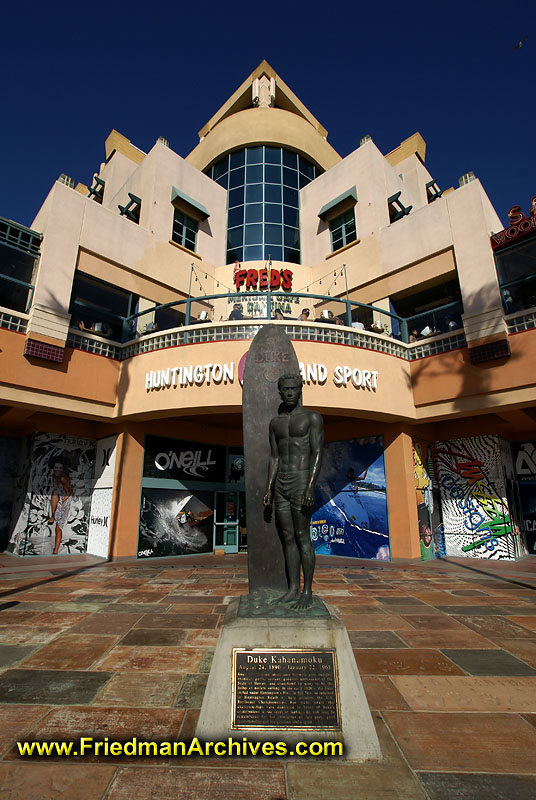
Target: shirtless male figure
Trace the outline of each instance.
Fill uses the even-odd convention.
[[[302,381],[300,374],[285,374],[278,380],[278,387],[282,400],[277,417],[272,418],[269,426],[270,444],[270,458],[267,486],[263,504],[268,507],[274,504],[276,524],[282,540],[286,567],[289,580],[289,590],[277,602],[289,602],[295,600],[294,608],[305,609],[312,603],[312,584],[315,562],[315,555],[310,536],[310,524],[314,501],[314,487],[320,471],[323,445],[323,421],[321,415],[311,410],[304,409],[301,403]],[[304,579],[303,590],[300,595],[300,566],[303,571]]]

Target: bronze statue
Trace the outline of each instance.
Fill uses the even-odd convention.
[[[305,609],[312,604],[312,584],[315,562],[315,555],[310,536],[310,524],[314,501],[314,488],[320,471],[323,443],[323,419],[316,411],[304,409],[301,403],[302,393],[302,380],[300,374],[283,374],[278,381],[278,388],[282,401],[277,416],[272,419],[269,426],[270,446],[270,457],[268,479],[264,502],[265,507],[274,504],[276,525],[282,541],[289,586],[288,591],[277,602],[295,601],[294,609]],[[304,580],[303,589],[300,595],[300,566],[303,571]]]

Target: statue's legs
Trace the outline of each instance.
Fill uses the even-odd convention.
[[[304,579],[303,590],[299,599],[296,604],[296,608],[305,608],[312,604],[312,585],[315,563],[315,552],[311,541],[310,530],[310,524],[312,509],[308,508],[302,508],[298,509],[292,508],[293,522],[296,542],[299,550]]]
[[[277,602],[286,602],[296,599],[300,593],[300,551],[296,539],[294,529],[293,511],[288,503],[282,507],[276,506],[275,513],[276,525],[282,541],[286,568],[289,580],[289,588],[286,594],[279,598]]]

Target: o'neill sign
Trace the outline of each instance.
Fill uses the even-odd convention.
[[[145,377],[145,387],[147,391],[160,390],[170,388],[184,388],[213,384],[233,384],[236,376],[241,382],[241,362],[236,369],[234,361],[227,363],[213,363],[192,365],[147,371]],[[379,371],[352,367],[345,365],[336,365],[330,375],[327,367],[320,363],[300,363],[299,367],[302,378],[306,385],[324,385],[329,378],[337,386],[352,386],[357,389],[376,391],[378,385]]]

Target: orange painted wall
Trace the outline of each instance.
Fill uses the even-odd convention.
[[[97,402],[113,406],[115,405],[120,366],[118,361],[66,347],[63,363],[58,364],[24,356],[25,335],[0,329],[0,378],[2,383],[18,388],[36,390],[42,395],[35,400],[38,405],[47,405],[42,393],[48,393]]]
[[[142,480],[144,445],[144,429],[136,426],[130,426],[119,433],[118,438],[114,484],[114,494],[111,518],[109,553],[111,558],[136,557],[137,550],[141,478]]]
[[[416,406],[453,400],[457,398],[515,389],[523,387],[533,386],[536,382],[536,329],[508,337],[512,356],[471,366],[468,352],[466,348],[411,362],[411,374],[414,401]]]
[[[413,464],[412,436],[400,426],[394,425],[389,427],[385,434],[385,460],[391,553],[392,558],[420,558],[420,546],[419,542],[417,508],[415,497],[415,484]]]

